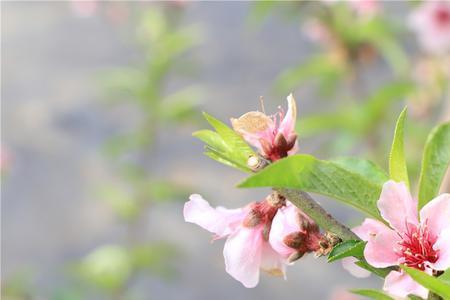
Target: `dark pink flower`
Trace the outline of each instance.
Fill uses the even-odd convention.
[[[232,118],[231,122],[234,130],[243,136],[248,143],[258,149],[263,156],[271,161],[275,161],[287,156],[293,154],[297,151],[297,136],[295,132],[296,114],[296,105],[294,97],[290,94],[287,98],[288,104],[288,109],[286,113],[281,109],[276,115],[268,116],[261,112],[255,111],[249,112],[236,119]]]
[[[389,226],[379,221],[371,219],[366,219],[361,226],[357,227],[354,231],[362,239],[367,241],[364,253],[367,262],[373,266],[379,268],[400,265],[404,265],[424,271],[431,274],[436,271],[443,271],[450,267],[450,194],[443,194],[437,197],[424,206],[418,214],[417,200],[413,199],[404,183],[397,183],[393,181],[389,181],[384,184],[378,204],[381,215],[387,222]],[[426,298],[429,291],[417,283],[403,271],[391,271],[385,279],[384,289],[390,294],[400,297],[405,297],[409,294],[414,294]]]
[[[301,257],[306,253],[317,252],[321,249],[321,243],[325,242],[325,240],[319,229],[317,224],[305,214],[291,203],[287,202],[286,206],[279,209],[273,220],[269,239],[272,246],[280,255],[289,261],[293,261]]]
[[[424,50],[432,54],[442,55],[448,53],[450,50],[450,2],[446,1],[424,1],[410,16],[409,21],[411,28],[417,33],[418,39]]]
[[[278,253],[274,251],[268,241],[269,234],[272,220],[280,207],[284,205],[284,201],[276,203],[267,199],[260,202],[254,202],[242,208],[236,209],[228,209],[221,207],[213,208],[199,195],[195,194],[190,196],[190,200],[184,205],[184,215],[185,221],[194,223],[211,232],[214,233],[214,239],[227,238],[223,252],[225,260],[226,271],[234,278],[239,281],[246,287],[250,288],[256,286],[259,280],[259,274],[261,269],[275,275],[285,275],[285,270],[286,262]]]

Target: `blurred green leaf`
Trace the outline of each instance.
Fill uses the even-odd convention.
[[[114,212],[122,218],[129,220],[136,216],[139,212],[139,208],[133,196],[116,185],[109,185],[105,186],[99,190],[99,197],[109,205]]]
[[[169,180],[154,179],[149,182],[144,182],[148,189],[150,198],[153,202],[162,203],[170,201],[176,201],[185,200],[189,193],[189,188],[178,183],[167,181]]]
[[[422,161],[422,166],[420,174],[419,187],[419,207],[422,207],[431,200],[438,195],[439,190],[441,183],[450,164],[450,123],[448,122],[436,127],[431,131],[427,139],[424,150]]]
[[[222,163],[239,169],[246,172],[251,172],[247,165],[247,161],[250,156],[255,154],[253,150],[249,146],[236,132],[220,121],[211,116],[206,113],[204,113],[205,118],[216,131],[204,130],[198,131],[193,133],[194,136],[205,142],[206,155]]]
[[[398,182],[404,182],[409,187],[409,182],[406,162],[404,150],[404,125],[407,112],[406,107],[401,113],[398,119],[395,130],[390,154],[389,159],[389,168],[390,178]]]
[[[161,119],[177,123],[196,120],[200,115],[197,110],[198,108],[199,100],[202,94],[201,90],[197,87],[190,86],[192,87],[185,88],[175,93],[168,96],[162,101],[161,114]]]
[[[333,82],[337,80],[345,71],[342,65],[328,55],[320,54],[311,58],[305,63],[293,68],[287,70],[281,73],[281,74],[276,81],[275,86],[275,92],[283,94],[287,91],[292,91],[305,81],[314,78],[318,78],[324,80],[324,86],[332,87],[334,86]]]
[[[444,280],[440,280],[439,277],[435,277],[431,276],[424,272],[417,269],[408,267],[403,265],[399,266],[410,276],[418,283],[433,292],[437,294],[445,299],[450,299],[450,283]]]
[[[179,263],[179,258],[178,260],[180,254],[175,245],[172,245],[165,242],[157,242],[151,244],[139,245],[133,248],[130,255],[132,259],[134,266],[138,269],[142,269],[147,270],[158,275],[167,277],[173,275],[174,267],[175,263]]]
[[[364,296],[371,299],[380,300],[395,300],[395,299],[391,297],[384,293],[384,292],[372,289],[355,289],[350,291],[353,293],[359,295]]]
[[[381,220],[376,204],[381,191],[381,185],[358,174],[345,169],[335,163],[328,161],[319,160],[309,155],[302,155],[294,155],[280,160],[268,166],[256,174],[249,177],[238,186],[241,187],[267,187],[290,188],[299,189],[328,196],[360,210],[368,215]]]
[[[352,240],[348,240],[338,244],[333,248],[328,257],[328,262],[330,263],[343,258],[351,256],[358,258],[363,258],[364,256],[364,251],[365,243],[364,241]]]
[[[273,10],[277,3],[277,1],[253,1],[251,7],[250,12],[248,18],[248,23],[252,26],[254,26],[262,22]]]
[[[76,269],[80,277],[83,278],[88,282],[99,288],[111,291],[121,288],[128,279],[131,274],[131,260],[127,251],[127,250],[120,246],[116,245],[105,245],[99,247],[85,257],[81,262]]]
[[[341,158],[331,160],[341,167],[354,173],[356,173],[380,185],[384,184],[389,178],[385,171],[375,163],[368,160],[351,157]]]

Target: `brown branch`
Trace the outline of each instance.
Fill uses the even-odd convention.
[[[310,217],[323,229],[327,231],[336,235],[344,241],[347,240],[359,240],[358,236],[354,233],[347,227],[335,219],[313,199],[310,195],[305,192],[299,190],[283,188],[274,189],[288,199],[292,203]]]

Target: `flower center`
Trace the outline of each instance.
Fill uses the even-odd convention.
[[[414,268],[422,270],[429,266],[428,263],[435,263],[438,258],[438,251],[434,250],[433,246],[436,241],[437,237],[433,236],[430,233],[427,226],[427,221],[424,225],[420,226],[408,225],[408,230],[402,237],[402,241],[399,242],[400,248],[396,251],[401,257],[401,263]]]
[[[443,6],[436,10],[434,16],[436,21],[438,25],[442,26],[446,26],[450,24],[450,10],[449,10],[445,7]]]

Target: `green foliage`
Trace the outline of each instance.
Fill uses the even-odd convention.
[[[390,268],[376,268],[367,263],[365,260],[361,260],[354,263],[356,264],[356,265],[378,276],[382,278],[384,278],[393,270]]]
[[[348,240],[338,244],[333,248],[328,257],[328,262],[330,263],[343,258],[347,257],[352,256],[356,258],[363,258],[364,254],[365,241],[352,240]]]
[[[138,269],[146,270],[154,274],[157,274],[161,276],[168,277],[173,275],[174,265],[169,262],[176,260],[176,259],[180,254],[177,248],[173,245],[169,244],[165,242],[156,242],[149,244],[139,245],[130,250],[130,256],[132,259],[133,266]]]
[[[304,82],[316,78],[319,82],[321,91],[332,91],[336,84],[338,78],[341,77],[345,70],[344,66],[335,61],[333,57],[324,54],[320,54],[308,59],[308,61],[293,68],[283,71],[279,76],[275,84],[275,91],[279,94],[281,94],[294,89]]]
[[[341,167],[351,172],[356,173],[366,178],[370,178],[374,182],[380,185],[384,184],[389,178],[385,171],[379,166],[373,162],[369,160],[361,159],[353,157],[345,157],[341,158],[330,160],[335,163]]]
[[[358,138],[367,138],[367,136],[373,136],[377,125],[386,120],[386,112],[393,103],[403,99],[413,91],[414,87],[412,83],[403,81],[399,81],[388,84],[381,88],[365,99],[362,104],[346,104],[331,113],[321,113],[300,119],[297,123],[297,131],[301,137],[307,137],[330,131],[338,131],[348,133]]]
[[[445,299],[450,299],[450,284],[444,277],[444,281],[438,277],[434,277],[424,272],[417,269],[401,265],[402,269],[417,282],[426,288]]]
[[[395,299],[382,292],[377,290],[371,289],[355,289],[350,291],[353,293],[359,295],[364,296],[371,299],[380,300],[393,300]]]
[[[242,137],[229,127],[220,121],[211,116],[206,113],[203,114],[205,118],[216,131],[204,130],[194,132],[193,135],[201,140],[206,144],[205,149],[206,150],[205,154],[211,158],[222,163],[239,169],[245,172],[251,172],[247,165],[247,161],[250,156],[255,154],[254,152],[243,139]]]
[[[404,125],[407,111],[406,107],[401,113],[398,119],[396,126],[393,140],[391,150],[389,157],[389,171],[391,179],[392,179],[398,182],[404,182],[409,187],[409,182],[406,161],[404,151]]]
[[[449,284],[450,284],[450,269],[447,269],[443,274],[439,276],[439,280],[446,282]]]
[[[76,268],[78,274],[87,281],[99,288],[111,291],[119,290],[129,278],[132,269],[130,256],[125,248],[117,245],[104,245],[94,250],[92,253],[88,254]]]
[[[133,197],[129,193],[125,191],[117,185],[109,185],[105,186],[99,190],[99,195],[100,199],[106,202],[109,206],[116,214],[122,218],[127,220],[132,219],[137,215],[139,211],[139,207]]]
[[[376,204],[381,190],[381,185],[374,181],[359,174],[345,169],[333,162],[319,160],[309,155],[294,155],[278,161],[270,165],[256,174],[251,176],[239,185],[241,187],[267,187],[290,188],[299,189],[328,196],[336,199],[348,205],[355,207],[373,218],[381,220]]]
[[[438,194],[440,186],[450,163],[450,123],[448,122],[434,128],[429,135],[426,142],[423,155],[419,184],[419,206],[422,207],[431,200]]]

